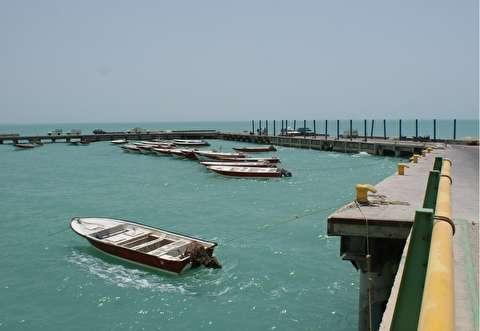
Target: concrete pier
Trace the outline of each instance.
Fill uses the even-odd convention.
[[[340,253],[343,259],[351,262],[360,272],[359,315],[359,330],[368,330],[370,317],[373,330],[377,330],[383,318],[381,330],[389,330],[389,328],[403,268],[401,256],[415,216],[415,210],[422,207],[429,172],[432,170],[435,156],[447,157],[453,161],[452,210],[457,230],[454,239],[455,277],[455,322],[457,330],[478,330],[478,220],[479,216],[478,205],[478,147],[468,146],[448,146],[444,149],[438,149],[420,160],[417,164],[410,163],[404,176],[394,174],[375,186],[377,193],[368,195],[371,205],[357,207],[353,204],[347,205],[328,217],[327,234],[341,237]],[[368,308],[369,300],[372,304],[371,317]],[[369,241],[369,252],[367,252],[367,237]]]
[[[40,143],[47,142],[56,143],[57,141],[62,142],[69,142],[73,139],[89,142],[102,141],[108,141],[120,139],[135,140],[168,139],[217,139],[219,135],[219,132],[215,130],[173,130],[171,131],[152,131],[141,133],[117,132],[111,132],[103,134],[80,134],[44,135],[35,135],[21,136],[17,134],[9,135],[0,135],[0,144],[11,142],[15,144],[23,142],[27,142],[31,143],[40,142]]]
[[[363,137],[349,138],[342,138],[336,139],[329,136],[324,136],[320,135],[314,136],[278,136],[256,135],[233,133],[219,133],[219,139],[264,144],[272,144],[280,146],[339,152],[352,153],[366,152],[373,155],[394,156],[406,157],[418,153],[427,146],[433,146],[440,143],[430,143],[389,139],[369,138],[366,142]]]

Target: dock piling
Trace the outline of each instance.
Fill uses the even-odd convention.
[[[373,140],[374,132],[374,126],[375,120],[372,119],[371,124],[371,133],[370,135]]]
[[[276,136],[276,120],[273,120],[273,136]]]
[[[458,120],[454,119],[453,126],[453,140],[456,140],[456,127],[457,121]]]
[[[304,138],[305,138],[307,134],[306,129],[306,120],[304,120],[304,129],[303,127],[304,131]]]
[[[386,128],[386,121],[384,118],[383,123],[383,129],[384,137],[385,141],[387,139]]]
[[[353,122],[354,121],[350,120],[350,132],[349,137],[350,135],[350,140],[354,139],[352,137],[353,133],[353,129],[352,124],[353,126]]]
[[[434,119],[433,122],[433,140],[436,140],[436,119]]]
[[[328,120],[325,120],[325,140],[329,139],[328,138]]]
[[[316,137],[316,122],[317,121],[313,120],[313,124],[314,134],[315,139]]]
[[[417,141],[418,139],[418,119],[416,119],[415,122],[415,134]]]
[[[338,141],[340,135],[339,126],[340,122],[341,121],[337,120],[337,139]]]
[[[400,118],[399,123],[399,140],[402,140],[402,121]]]
[[[367,121],[368,120],[364,119],[364,141],[367,141]]]
[[[254,130],[255,124],[254,126],[254,121],[253,119],[251,123],[252,125],[252,134],[255,134],[255,128]]]

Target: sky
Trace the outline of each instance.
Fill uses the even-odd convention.
[[[279,0],[205,1],[140,1],[0,0],[0,123],[130,122],[161,121],[219,121],[261,119],[436,118],[478,118],[478,46],[478,0],[419,0],[389,1],[382,0],[288,1]]]

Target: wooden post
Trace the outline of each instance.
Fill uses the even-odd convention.
[[[273,120],[273,136],[276,136],[276,120]]]
[[[328,120],[325,120],[325,140],[327,140],[328,134]]]
[[[313,120],[314,135],[315,139],[316,137],[316,122],[317,121]]]
[[[453,130],[453,140],[456,140],[456,127],[457,121],[458,120],[454,119]]]
[[[295,132],[296,130],[296,120],[294,120],[294,128],[293,128]]]
[[[436,140],[436,119],[434,119],[433,122],[433,139]]]
[[[254,120],[252,120],[252,134],[255,134],[254,124]]]
[[[337,141],[339,138],[340,133],[339,126],[340,120],[337,120]]]
[[[305,139],[307,134],[306,131],[306,120],[304,120],[304,137]]]
[[[375,122],[372,118],[371,125],[371,136],[370,134],[371,138],[373,138],[374,134],[374,124]]]
[[[269,132],[268,127],[268,120],[265,120],[265,125],[266,133],[267,137],[269,133],[268,130]]]
[[[351,119],[350,121],[350,133],[349,137],[350,135],[350,140],[354,139],[352,138],[353,130],[352,126],[353,124]]]
[[[285,120],[285,135],[288,135],[288,120]]]
[[[387,139],[386,128],[386,121],[384,118],[383,123],[383,127],[384,137],[385,141]]]
[[[262,122],[263,121],[259,120],[259,135],[262,135]]]
[[[364,119],[364,141],[367,141],[367,121],[368,120]]]

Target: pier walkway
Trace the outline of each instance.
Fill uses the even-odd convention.
[[[445,157],[453,161],[452,172],[452,216],[456,225],[456,232],[454,238],[455,310],[455,324],[457,330],[478,330],[478,249],[479,211],[478,207],[479,195],[478,178],[479,180],[478,147],[470,146],[448,146],[443,149],[437,149],[419,160],[417,164],[409,163],[404,176],[396,174],[387,178],[375,186],[377,193],[368,195],[373,204],[366,206],[360,206],[361,210],[354,204],[347,205],[329,216],[327,232],[333,236],[341,236],[340,253],[343,259],[351,262],[360,272],[359,315],[359,330],[367,330],[368,308],[368,284],[373,287],[372,300],[373,324],[375,330],[383,319],[381,330],[389,330],[389,324],[391,320],[398,290],[400,277],[394,283],[397,267],[401,275],[404,260],[400,263],[405,243],[414,220],[415,210],[422,207],[428,177],[436,156]],[[367,236],[369,240],[370,259],[367,264],[366,254]],[[384,315],[383,310],[388,300],[389,302]]]

